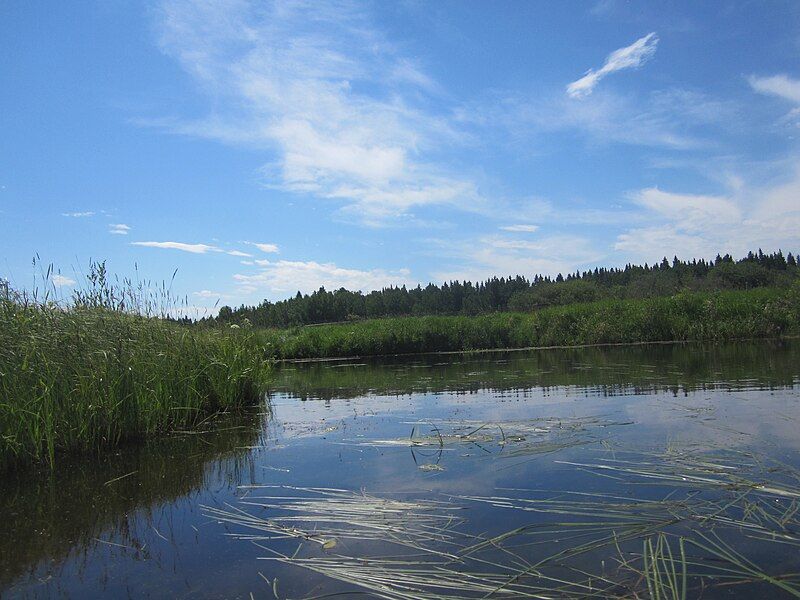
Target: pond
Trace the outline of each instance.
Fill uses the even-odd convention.
[[[130,597],[309,598],[325,596],[397,598],[630,597],[794,597],[800,590],[800,341],[707,345],[675,344],[430,356],[282,365],[271,397],[252,414],[210,422],[201,429],[126,447],[99,458],[62,460],[57,467],[4,475],[0,503],[0,597]]]

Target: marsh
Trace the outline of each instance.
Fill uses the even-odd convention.
[[[800,343],[789,340],[718,345],[684,344],[417,357],[282,365],[266,402],[243,415],[222,419],[205,429],[126,446],[104,457],[62,460],[53,468],[4,478],[0,535],[0,592],[6,597],[99,596],[307,598],[336,594],[393,598],[562,597],[712,597],[795,596],[799,593],[800,493],[800,446],[796,434],[800,412]]]

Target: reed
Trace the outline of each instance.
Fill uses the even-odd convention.
[[[707,293],[682,293],[674,296],[634,300],[610,300],[548,308],[529,313],[498,313],[474,317],[462,316],[398,317],[351,323],[302,327],[285,330],[259,330],[259,336],[268,354],[279,359],[306,359],[513,348],[699,340],[716,341],[737,339],[781,337],[800,334],[800,284],[791,288],[772,289],[766,288],[740,291]]]
[[[96,452],[128,440],[163,432],[193,427],[211,415],[259,402],[265,392],[271,370],[251,333],[244,330],[212,331],[186,327],[158,316],[148,315],[160,293],[149,293],[149,286],[113,285],[108,282],[103,265],[94,265],[86,288],[67,303],[9,293],[0,299],[0,468],[32,461],[54,463],[62,452]]]

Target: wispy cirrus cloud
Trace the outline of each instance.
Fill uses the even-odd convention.
[[[136,246],[164,249],[177,250],[194,254],[221,253],[237,257],[252,257],[251,254],[237,250],[227,250],[214,245],[199,243],[187,243],[171,241],[137,241],[130,244]]]
[[[265,293],[271,297],[281,297],[294,292],[310,293],[322,287],[331,290],[342,288],[353,290],[369,291],[393,285],[415,285],[407,268],[394,271],[380,269],[372,269],[366,270],[342,267],[334,263],[321,263],[314,261],[293,261],[283,260],[277,261],[257,260],[260,270],[253,274],[235,274],[234,278],[241,293],[249,294],[257,291]]]
[[[267,253],[278,253],[279,249],[278,245],[271,243],[265,243],[249,242],[249,241],[244,243],[255,247],[262,252]]]
[[[612,73],[626,69],[638,68],[647,62],[654,55],[659,39],[654,31],[639,39],[629,46],[618,49],[608,55],[605,62],[601,68],[597,70],[591,69],[581,78],[569,84],[566,88],[566,94],[572,98],[582,98],[589,95],[603,78]]]
[[[480,136],[495,143],[514,144],[528,151],[533,147],[539,152],[546,152],[554,145],[562,144],[564,132],[576,132],[593,145],[621,144],[680,152],[717,149],[745,126],[741,105],[731,99],[719,98],[698,90],[673,87],[635,94],[621,94],[612,89],[596,90],[590,102],[576,102],[559,91],[545,94],[521,94],[516,91],[497,91],[477,101],[465,104],[458,110],[458,117],[468,126],[480,131]]]
[[[784,74],[765,77],[752,76],[748,78],[748,82],[753,90],[761,94],[780,98],[794,106],[783,118],[783,122],[796,126],[800,126],[800,80],[796,79]]]
[[[514,224],[516,225],[501,226],[500,229],[504,231],[510,232],[514,232],[531,233],[535,232],[539,229],[539,225],[523,224]]]
[[[70,212],[62,213],[62,216],[72,218],[86,218],[94,216],[96,213],[93,211],[84,211],[82,212]]]
[[[200,243],[194,244],[170,241],[140,241],[138,242],[131,242],[131,245],[136,246],[165,249],[171,249],[196,254],[205,254],[209,252],[216,252],[221,250],[214,246]]]
[[[183,0],[165,1],[158,12],[162,47],[214,98],[215,113],[198,121],[161,122],[176,132],[262,148],[274,156],[263,170],[267,185],[337,202],[350,217],[368,225],[379,225],[391,219],[414,219],[413,210],[418,207],[444,204],[470,211],[483,202],[474,182],[437,165],[428,155],[431,149],[461,137],[445,115],[431,108],[429,95],[438,93],[438,87],[413,58],[401,54],[371,20],[366,6],[345,1],[329,3],[281,2],[254,3],[239,1],[212,3]]]

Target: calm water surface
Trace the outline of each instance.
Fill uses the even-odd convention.
[[[580,349],[283,365],[269,402],[244,418],[214,422],[205,432],[175,435],[90,460],[63,460],[56,469],[3,475],[0,502],[0,597],[145,597],[305,598],[323,595],[424,598],[517,597],[543,592],[551,597],[649,596],[643,563],[649,555],[652,586],[687,588],[686,597],[791,597],[800,585],[800,488],[800,343],[794,341],[717,346],[677,345]]]

